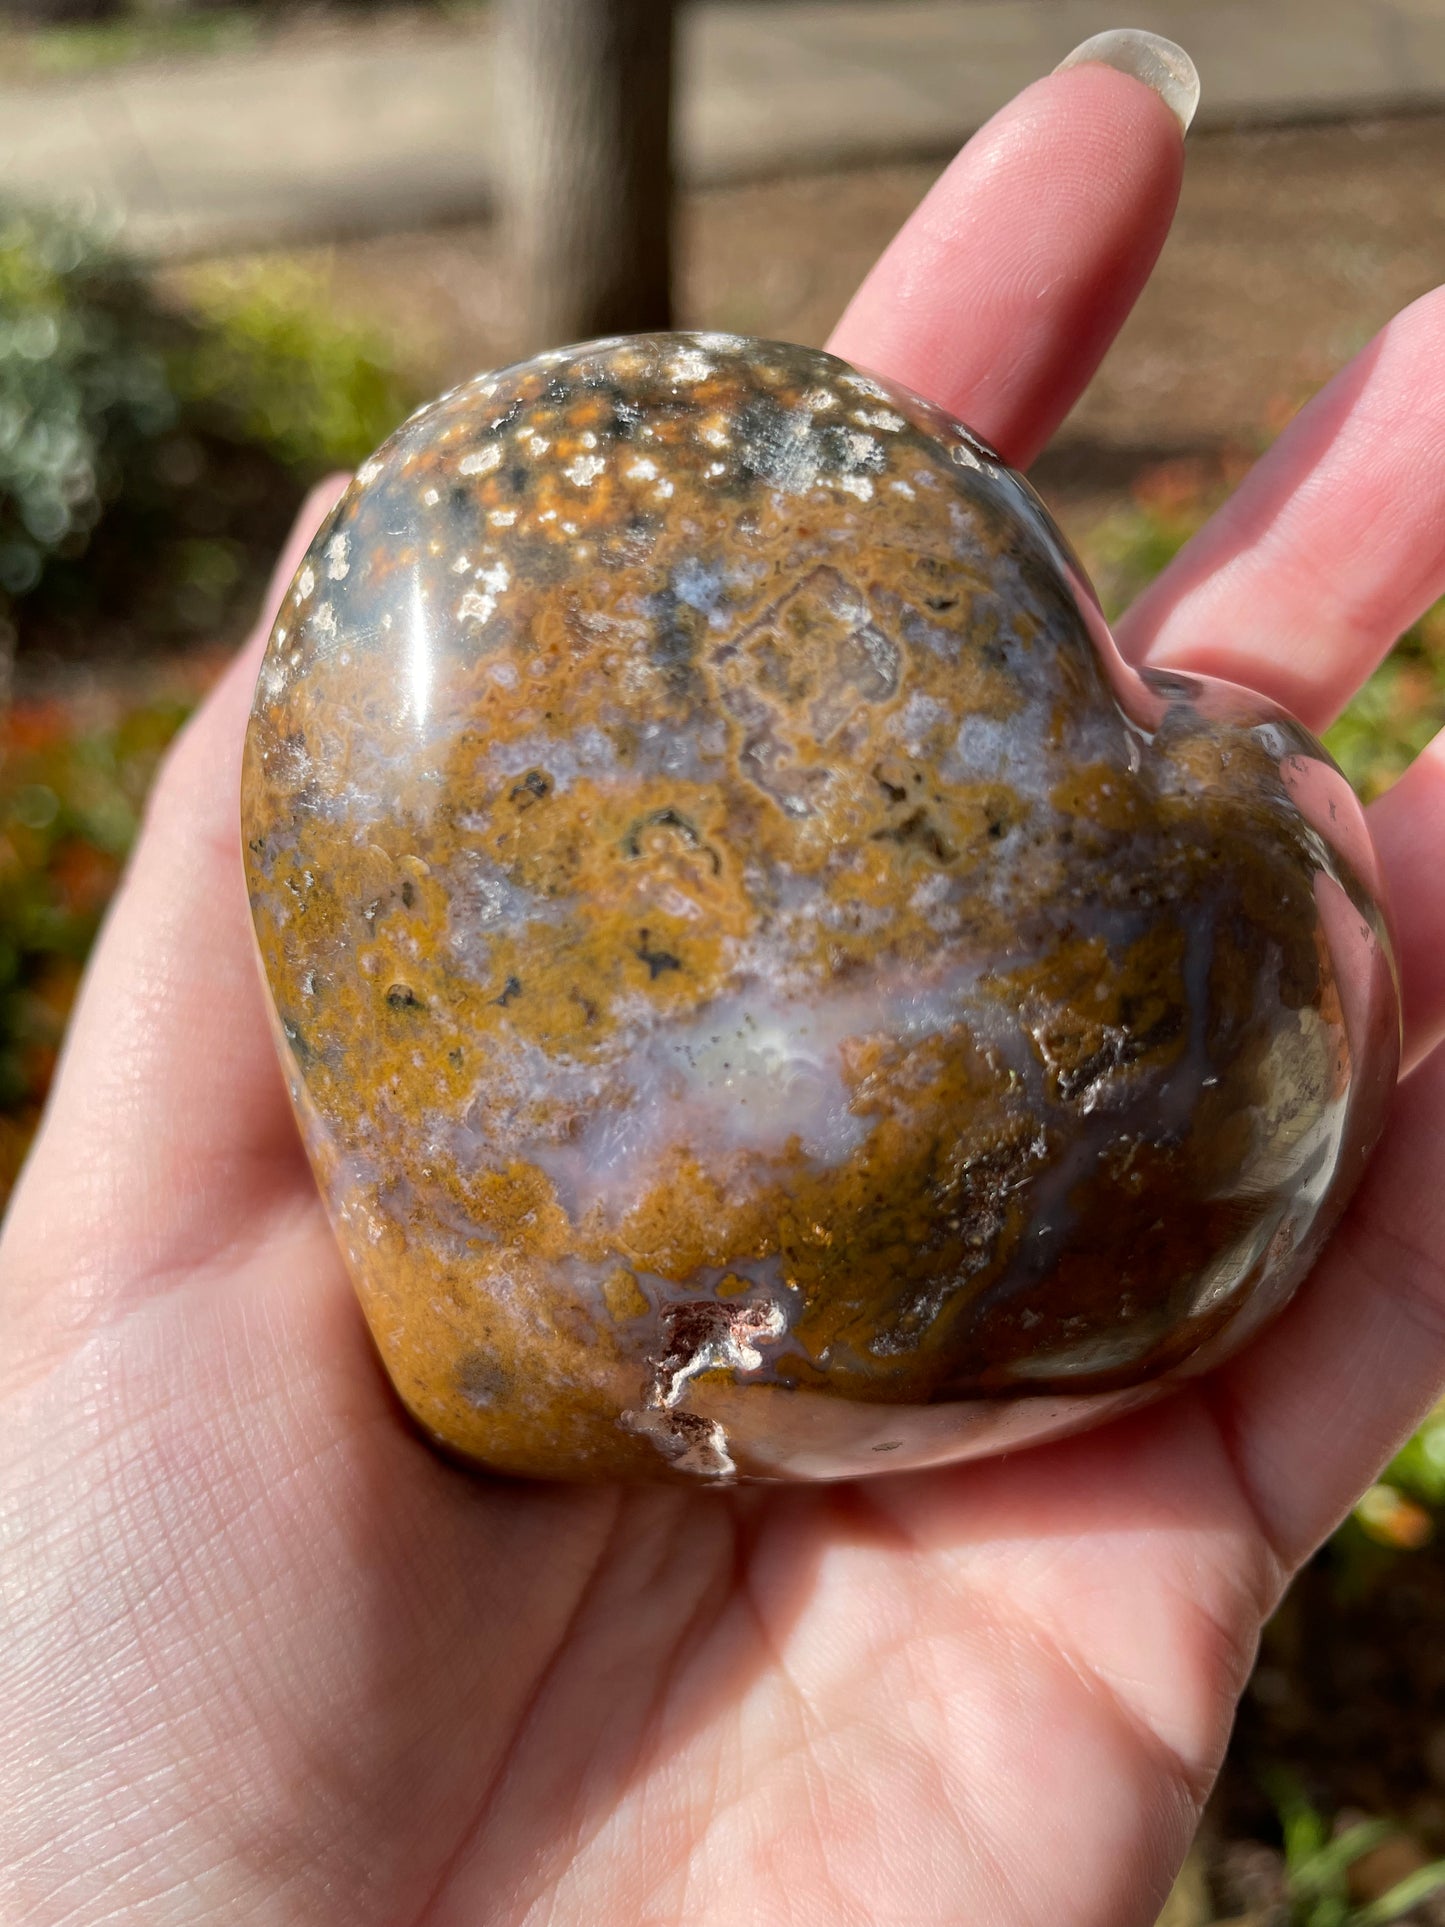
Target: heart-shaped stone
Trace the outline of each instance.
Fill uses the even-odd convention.
[[[1113,1412],[1232,1351],[1304,1278],[1376,1139],[1399,1059],[1398,991],[1360,806],[1320,745],[1287,716],[1233,687],[1128,669],[1060,535],[1023,479],[940,410],[821,353],[719,335],[606,341],[477,379],[421,411],[363,466],[298,572],[268,647],[247,740],[243,804],[246,874],[286,1072],[320,1187],[386,1368],[409,1409],[436,1440],[486,1465],[550,1477],[839,1477],[996,1451]]]

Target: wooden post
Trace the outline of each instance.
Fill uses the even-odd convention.
[[[674,0],[496,0],[503,212],[528,352],[607,334],[666,328],[671,325],[671,201],[670,141]]]

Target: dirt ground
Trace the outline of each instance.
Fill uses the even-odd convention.
[[[1255,446],[1268,427],[1343,363],[1391,314],[1445,278],[1445,117],[1273,131],[1215,133],[1193,141],[1176,228],[1138,308],[1034,478],[1078,534],[1143,470],[1170,458]],[[680,322],[820,343],[858,279],[935,179],[939,166],[912,164],[693,193],[684,197],[679,211]],[[298,258],[324,276],[338,310],[374,322],[428,389],[527,351],[493,232],[471,228],[389,237],[311,252]]]

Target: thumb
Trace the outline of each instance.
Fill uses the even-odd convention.
[[[234,1233],[279,1168],[296,1168],[298,1144],[267,1027],[251,936],[239,849],[238,794],[242,743],[251,694],[270,627],[301,557],[346,483],[334,476],[312,490],[282,551],[256,629],[171,750],[153,789],[145,823],[89,965],[42,1128],[14,1196],[5,1231],[6,1309],[17,1311],[17,1298],[60,1289],[78,1299],[71,1312],[83,1320],[116,1295],[145,1288],[145,1280],[196,1266]]]

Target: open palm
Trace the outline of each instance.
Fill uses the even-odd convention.
[[[52,1107],[5,1228],[0,1309],[0,1914],[25,1923],[345,1923],[345,1927],[512,1927],[513,1923],[1144,1926],[1160,1903],[1218,1762],[1262,1619],[1285,1581],[1429,1400],[1445,1367],[1445,1052],[1430,1052],[1445,1023],[1445,749],[1430,749],[1373,814],[1397,909],[1412,1071],[1364,1190],[1311,1282],[1282,1320],[1213,1380],[1092,1435],[979,1466],[847,1486],[704,1494],[539,1487],[469,1476],[441,1462],[409,1428],[376,1362],[302,1158],[265,1028],[242,887],[234,812],[240,741],[259,637],[177,746],[91,972]],[[1168,227],[1183,161],[1176,122],[1148,88],[1100,66],[1040,81],[972,142],[880,264],[839,329],[838,351],[932,396],[1024,463],[1072,402],[1138,292]],[[1405,313],[1305,413],[1124,625],[1127,653],[1248,682],[1320,727],[1445,581],[1445,304],[1434,295]]]

